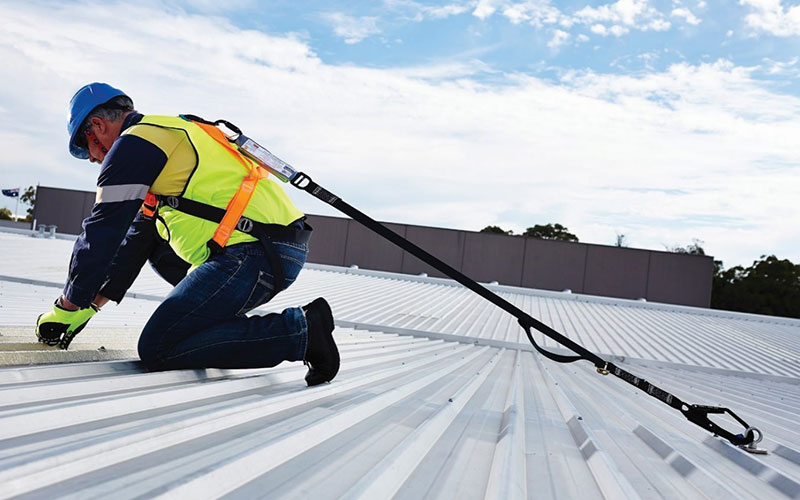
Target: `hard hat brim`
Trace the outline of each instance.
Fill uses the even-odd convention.
[[[71,143],[69,150],[72,156],[78,159],[84,160],[89,158],[89,153],[87,149],[78,147]]]

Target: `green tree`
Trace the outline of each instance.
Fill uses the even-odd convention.
[[[569,241],[578,242],[579,240],[577,236],[569,232],[567,227],[557,223],[550,223],[546,225],[537,225],[527,228],[523,234],[523,236],[547,239]]]
[[[507,230],[509,231],[504,230],[498,226],[490,225],[480,230],[481,233],[491,233],[498,234],[513,235],[513,230]]]
[[[668,252],[679,253],[694,255],[706,255],[702,245],[705,242],[696,238],[694,238],[692,244],[685,247],[677,246],[671,247],[664,245]]]
[[[10,209],[6,208],[0,208],[0,220],[13,220],[12,215],[13,215]]]
[[[762,256],[749,267],[736,266],[725,270],[721,261],[715,261],[715,272],[713,280],[711,308],[770,315],[800,318],[800,266],[785,259],[781,260],[772,255]]]
[[[24,220],[27,222],[32,222],[36,198],[36,189],[34,186],[30,186],[20,195],[20,200],[23,204],[28,205],[27,216]]]

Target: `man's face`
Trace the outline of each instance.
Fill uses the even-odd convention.
[[[106,153],[104,152],[102,147],[99,143],[99,140],[93,132],[90,128],[85,131],[86,139],[87,137],[89,156],[89,161],[93,163],[102,163]]]
[[[111,146],[119,135],[119,126],[114,127],[113,124],[99,117],[92,117],[87,127],[83,132],[87,142],[87,148],[89,152],[89,160],[93,163],[102,163],[102,162]]]

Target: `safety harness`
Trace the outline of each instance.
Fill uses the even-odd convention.
[[[250,139],[244,136],[238,128],[223,120],[207,124],[216,126],[222,124],[235,132],[234,136],[223,136],[227,141],[241,145],[246,143],[254,145],[244,151],[248,157],[258,162],[277,177],[288,182],[338,210],[456,281],[487,300],[516,317],[534,348],[545,357],[561,364],[584,360],[594,363],[597,373],[604,375],[612,374],[680,412],[689,421],[718,436],[752,453],[766,453],[755,446],[763,437],[761,431],[750,425],[728,408],[687,403],[670,393],[598,356],[525,312],[421,248],[395,233],[317,184],[305,173],[299,172]],[[572,351],[576,355],[562,355],[542,349],[533,338],[532,329],[537,330]],[[743,433],[735,433],[710,420],[709,415],[727,414],[745,428]],[[187,208],[187,213],[194,214]]]
[[[238,231],[256,237],[263,247],[272,268],[275,290],[283,290],[285,282],[285,277],[280,256],[274,246],[273,241],[281,241],[302,244],[308,243],[313,228],[306,223],[304,217],[287,226],[258,222],[243,215],[254,194],[257,184],[269,174],[268,170],[256,162],[248,160],[233,147],[218,125],[223,124],[233,130],[239,131],[235,126],[224,120],[210,122],[194,115],[179,115],[184,119],[196,124],[235,158],[248,172],[225,209],[179,196],[168,196],[158,195],[148,192],[141,210],[145,216],[158,218],[158,208],[165,205],[175,210],[218,224],[213,236],[207,243],[212,255],[222,255],[233,232]]]

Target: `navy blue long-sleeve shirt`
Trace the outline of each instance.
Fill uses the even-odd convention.
[[[135,135],[121,135],[114,143],[103,161],[97,183],[98,189],[98,199],[90,215],[83,223],[83,232],[75,243],[69,268],[69,275],[63,293],[69,301],[80,307],[89,307],[96,294],[103,288],[103,295],[118,302],[138,274],[149,255],[153,244],[152,221],[140,217],[133,223],[149,188],[161,172],[167,160],[166,154],[157,146]],[[122,131],[139,122],[143,115],[132,112],[123,122]]]

